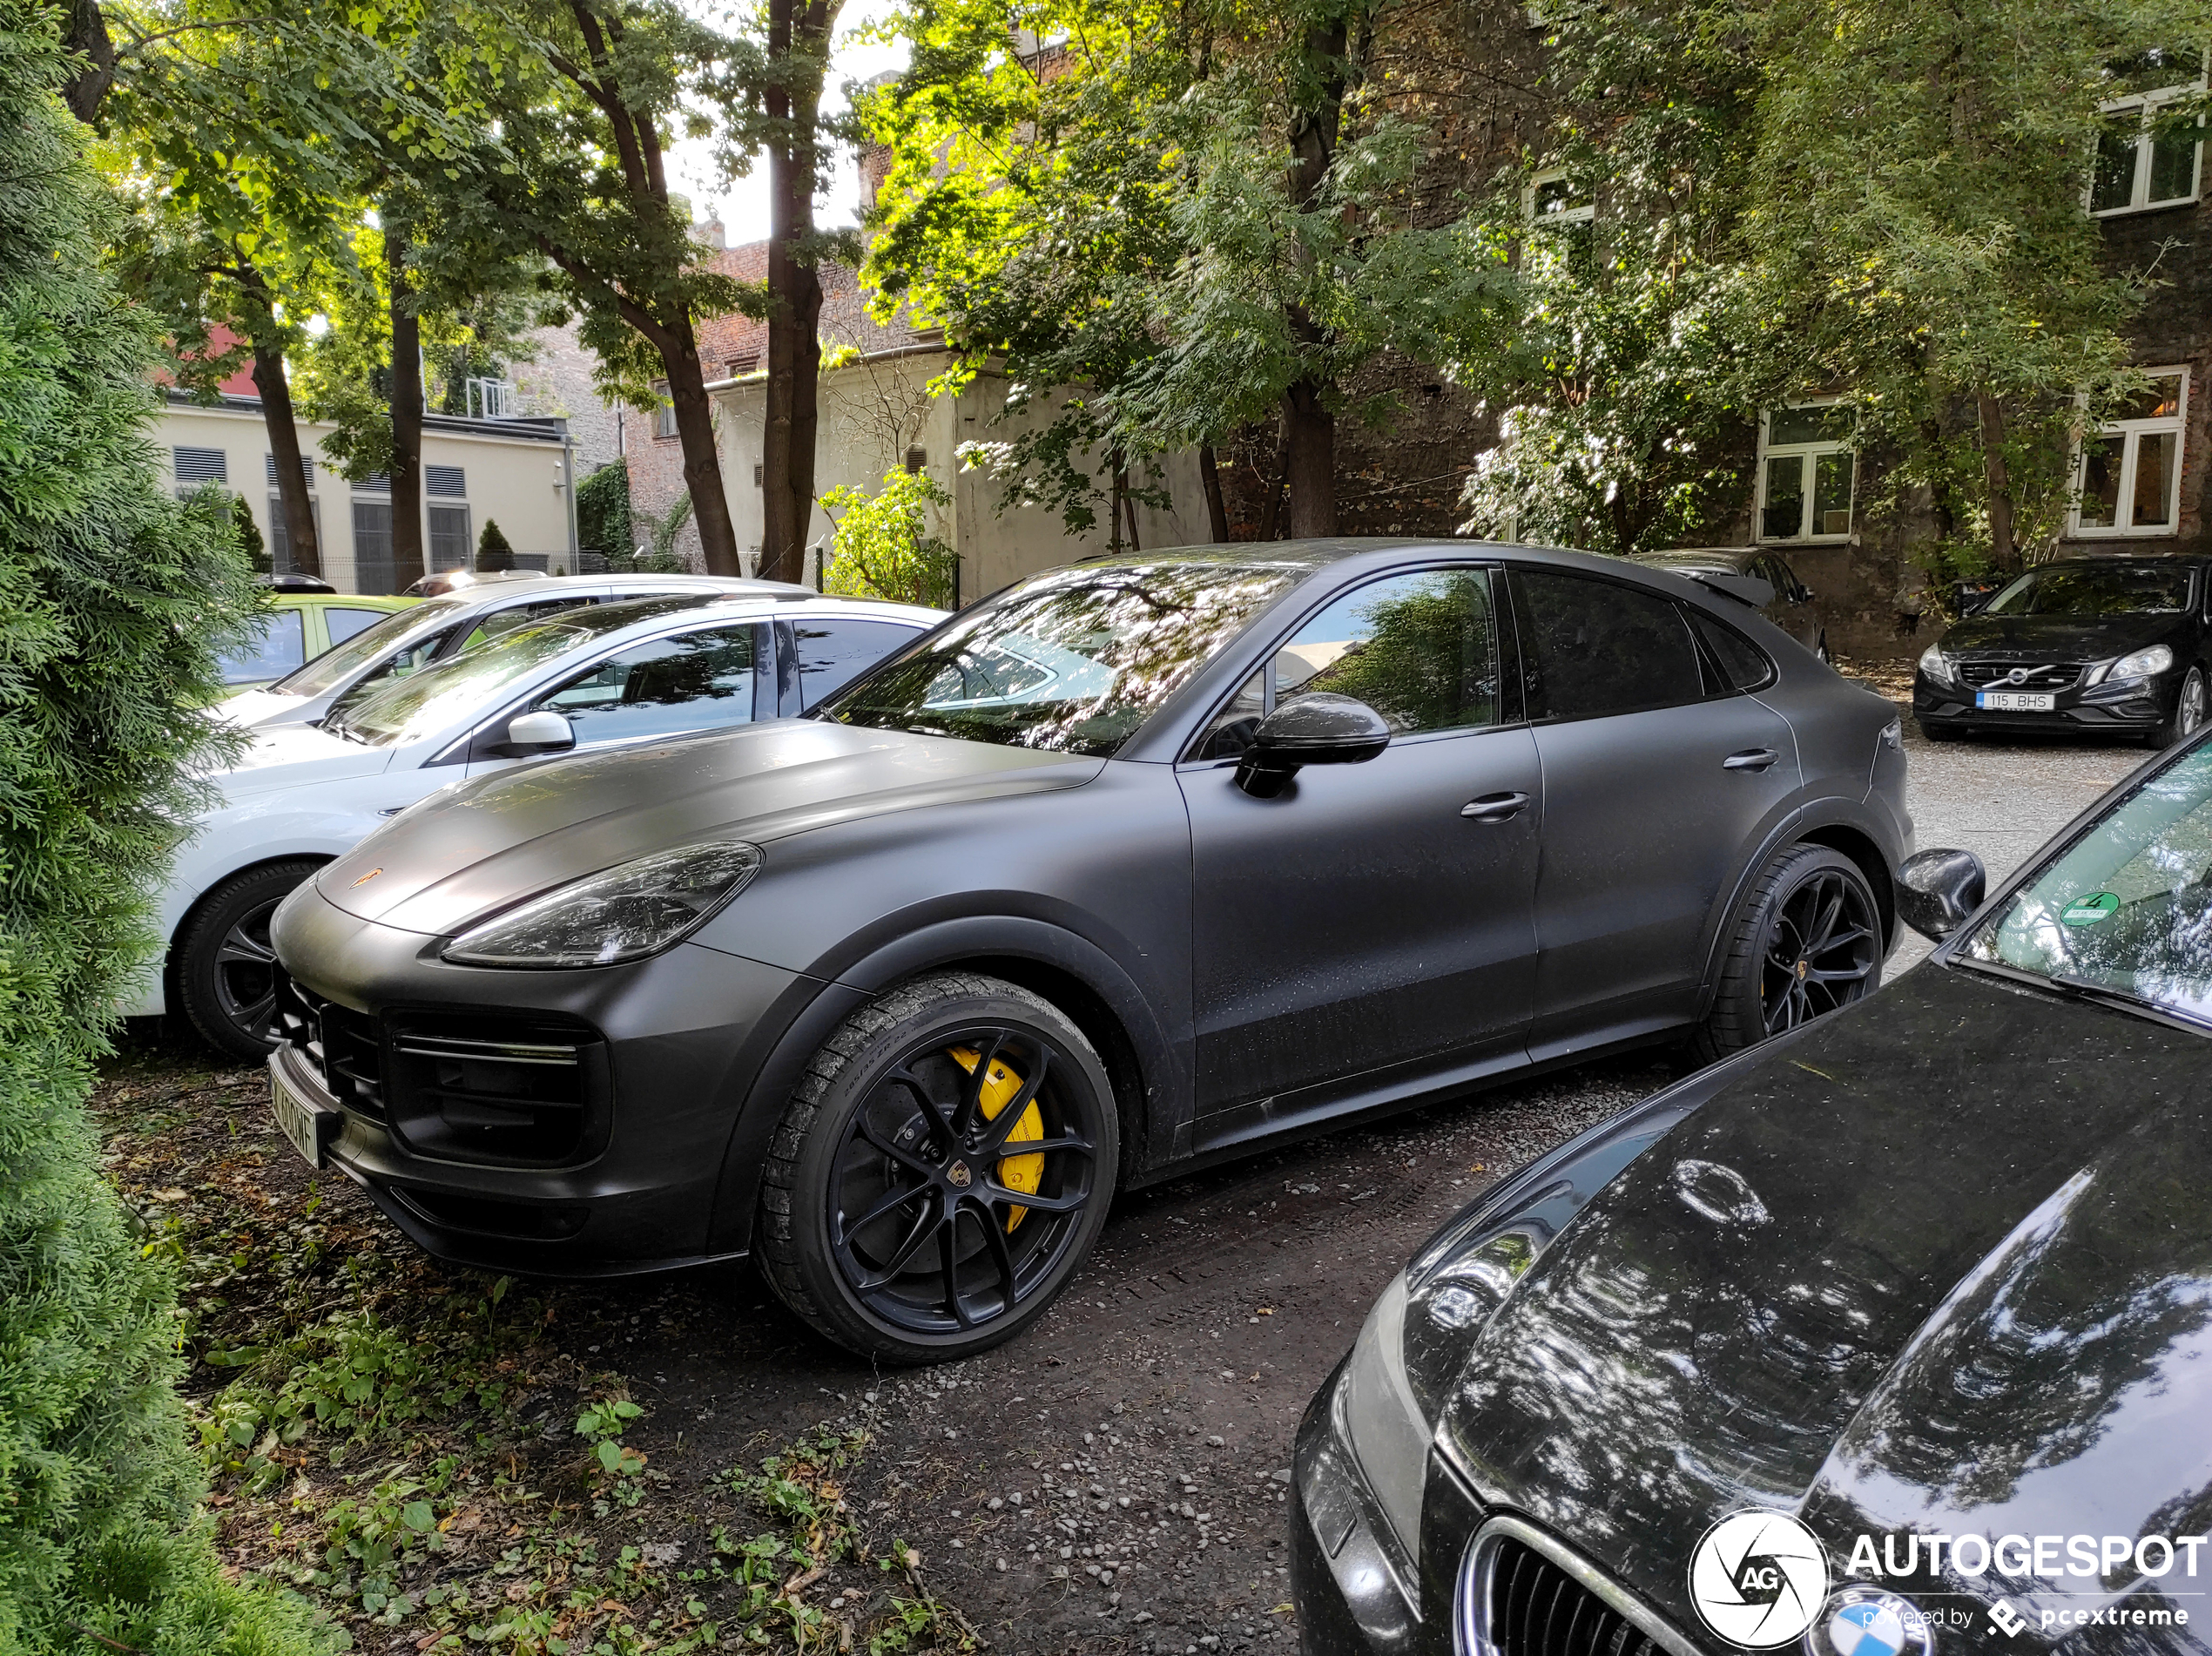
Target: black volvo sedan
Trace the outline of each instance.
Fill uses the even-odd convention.
[[[615,1274],[756,1252],[775,1291],[831,1339],[894,1361],[952,1356],[1015,1333],[1050,1301],[1097,1235],[1111,1193],[1206,1160],[1629,1043],[1690,1038],[1723,1054],[1852,1001],[1874,983],[1891,934],[1890,872],[1909,845],[1898,728],[1889,704],[1843,681],[1735,598],[1679,577],[1587,555],[1472,545],[1338,542],[1220,548],[1083,564],[1036,576],[952,619],[801,720],[538,765],[460,784],[409,808],[287,900],[272,929],[290,984],[273,1076],[278,1112],[306,1154],[356,1177],[404,1231],[438,1254],[513,1272]]]
[[[1541,1158],[1449,1221],[1392,1284],[1305,1418],[1295,1454],[1292,1576],[1308,1650],[1502,1656],[1676,1656],[1784,1648],[1810,1656],[1929,1656],[1930,1651],[2191,1653],[2212,1643],[2212,736],[2151,763],[2092,808],[1985,905],[1980,865],[1966,852],[1926,851],[1906,863],[1898,896],[1908,922],[1949,942],[1878,995],[1691,1078]]]
[[[2164,747],[2191,734],[2206,721],[2212,649],[2212,559],[2101,557],[2040,564],[2006,584],[1924,652],[1916,669],[1912,710],[1922,732],[1932,740],[1951,740],[1972,732],[2127,736]]]

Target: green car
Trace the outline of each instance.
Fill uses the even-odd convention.
[[[413,598],[291,591],[273,597],[268,606],[268,618],[259,637],[225,653],[220,663],[225,686],[233,693],[275,681],[395,611],[410,608],[421,600]]]

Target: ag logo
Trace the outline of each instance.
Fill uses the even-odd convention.
[[[1808,1527],[1789,1514],[1752,1509],[1732,1513],[1712,1526],[1700,1540],[1692,1556],[1688,1583],[1691,1603],[1709,1630],[1727,1642],[1750,1650],[1774,1649],[1801,1639],[1818,1617],[1829,1592],[1825,1554],[1818,1539]]]

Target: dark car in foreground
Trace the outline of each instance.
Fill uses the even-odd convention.
[[[1741,603],[1683,578],[1587,555],[1458,544],[1327,542],[1202,549],[1083,564],[1033,577],[951,619],[800,720],[525,768],[426,801],[321,872],[275,916],[291,1021],[271,1066],[278,1107],[307,1154],[356,1177],[407,1234],[441,1256],[540,1274],[625,1273],[756,1251],[783,1300],[831,1339],[896,1361],[953,1356],[1011,1335],[1044,1308],[1095,1240],[1113,1193],[1205,1161],[1628,1044],[1689,1038],[1723,1053],[1854,999],[1874,983],[1890,934],[1889,870],[1910,845],[1894,710],[1836,677]]]
[[[1309,1651],[1630,1656],[1784,1647],[1823,1656],[1964,1650],[2203,1651],[2212,1485],[2212,743],[2202,738],[2123,782],[1985,904],[1980,865],[1966,852],[1925,851],[1905,866],[1899,906],[1944,946],[1879,994],[1684,1081],[1542,1158],[1449,1221],[1388,1288],[1300,1428],[1294,1469],[1293,1585]]]
[[[2094,557],[2047,564],[2025,571],[1952,626],[1921,656],[1915,675],[1912,712],[1924,734],[1939,741],[1977,732],[2126,736],[2163,747],[2194,733],[2206,720],[2212,651],[2212,560],[2189,558]]]

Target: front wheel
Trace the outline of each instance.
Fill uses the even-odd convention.
[[[1783,1033],[1865,997],[1878,985],[1882,954],[1880,911],[1872,889],[1856,862],[1827,847],[1799,844],[1778,854],[1753,882],[1737,911],[1714,1004],[1694,1039],[1700,1058],[1710,1062]]]
[[[2201,667],[2191,666],[2177,693],[2174,712],[2154,738],[2154,745],[2164,749],[2195,734],[2206,723],[2208,698],[2206,676]]]
[[[220,883],[200,902],[179,935],[174,956],[177,996],[190,1023],[212,1046],[234,1058],[252,1063],[271,1051],[278,967],[269,925],[280,902],[322,866],[316,861],[293,860],[250,869]]]
[[[763,1179],[759,1256],[770,1288],[794,1313],[829,1339],[863,1355],[900,1363],[961,1358],[1009,1339],[1040,1316],[1082,1264],[1103,1226],[1119,1161],[1118,1122],[1109,1081],[1090,1042],[1055,1006],[1028,990],[996,978],[951,971],[912,981],[847,1018],[813,1061],[775,1132]]]

